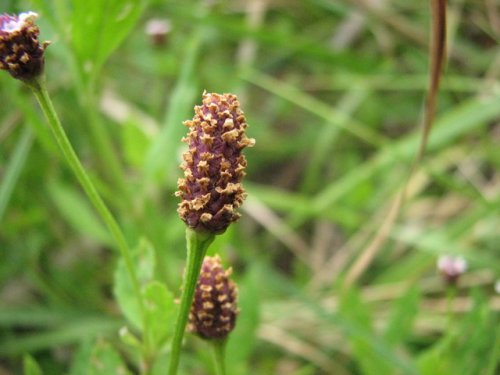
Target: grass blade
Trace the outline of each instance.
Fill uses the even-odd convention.
[[[14,188],[19,178],[19,176],[26,162],[33,140],[32,130],[27,126],[23,131],[23,132],[10,161],[7,166],[0,188],[0,221],[1,221],[11,197]]]

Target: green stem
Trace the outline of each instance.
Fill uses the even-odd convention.
[[[70,142],[63,128],[56,112],[44,83],[43,76],[28,83],[40,105],[41,108],[49,124],[51,130],[63,154],[90,200],[115,239],[119,250],[125,262],[126,266],[139,306],[139,307],[144,324],[145,311],[137,277],[128,245],[124,235],[115,219],[103,201],[83,167]]]
[[[453,305],[457,291],[457,289],[456,285],[448,285],[447,288],[446,292],[447,298],[447,316],[448,332],[452,327],[454,318]]]
[[[214,361],[216,371],[216,375],[226,375],[225,362],[225,349],[227,340],[223,339],[225,340],[212,340],[210,343],[212,347],[212,349]]]
[[[187,254],[187,259],[184,276],[180,306],[176,322],[174,336],[172,342],[168,375],[176,375],[180,357],[180,351],[183,337],[197,282],[204,257],[209,246],[216,237],[212,234],[202,234],[186,228]]]

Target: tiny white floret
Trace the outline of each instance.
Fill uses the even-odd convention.
[[[457,256],[443,255],[438,258],[437,267],[439,271],[447,275],[451,276],[455,276],[463,274],[467,269],[467,262],[463,256]]]
[[[146,34],[151,35],[161,35],[166,34],[170,31],[171,27],[171,25],[169,21],[165,19],[151,19],[146,23],[145,30]]]
[[[10,33],[20,30],[21,30],[27,21],[33,21],[38,18],[38,14],[30,11],[31,12],[24,12],[19,14],[19,16],[11,18],[10,20],[2,24],[1,30]]]

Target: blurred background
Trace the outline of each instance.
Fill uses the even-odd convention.
[[[498,374],[500,359],[500,284],[494,285],[500,277],[500,80],[500,4],[494,0],[454,0],[448,2],[448,59],[439,95],[437,115],[425,157],[411,178],[399,217],[387,227],[388,209],[405,182],[418,149],[428,76],[431,15],[428,1],[350,0],[146,1],[137,0],[1,1],[1,11],[11,14],[32,9],[40,15],[41,40],[52,41],[46,53],[47,84],[63,124],[79,156],[134,247],[141,242],[154,252],[154,276],[178,296],[185,256],[184,225],[177,216],[175,190],[185,128],[181,122],[192,117],[203,91],[236,93],[250,125],[248,135],[256,139],[256,147],[246,150],[248,173],[244,184],[248,193],[240,221],[218,238],[209,252],[221,254],[224,265],[232,265],[240,291],[241,314],[228,345],[228,374],[366,374]],[[0,76],[0,375],[22,374],[22,356],[29,352],[47,374],[85,374],[85,350],[95,343],[112,346],[133,374],[138,370],[134,353],[118,337],[118,330],[126,324],[113,292],[115,270],[119,256],[112,239],[85,196],[57,148],[36,102],[27,88],[4,72]],[[187,335],[181,374],[213,374],[210,356],[201,340]],[[467,263],[462,275],[451,283],[437,263],[446,254]],[[165,353],[153,373],[162,373],[167,357]]]

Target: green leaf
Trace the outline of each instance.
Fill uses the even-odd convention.
[[[140,349],[142,345],[138,338],[128,329],[129,328],[125,326],[120,329],[119,334],[120,338],[123,343],[136,349]]]
[[[97,340],[93,345],[89,342],[84,343],[79,349],[76,354],[71,371],[71,375],[128,375],[132,373],[127,368],[123,360],[116,350],[107,342],[103,340]]]
[[[384,337],[387,342],[391,344],[396,344],[404,342],[411,332],[413,323],[418,313],[420,294],[418,287],[412,287],[406,291],[405,295],[396,300],[388,325],[385,331]]]
[[[96,343],[91,353],[89,370],[89,375],[109,375],[113,374],[120,375],[125,375],[130,374],[125,365],[122,359],[116,351],[110,344],[102,341]]]
[[[177,156],[179,148],[183,147],[179,142],[179,140],[185,132],[185,127],[181,126],[182,122],[187,118],[192,117],[188,114],[191,113],[193,101],[195,101],[197,88],[195,82],[197,76],[196,70],[202,43],[203,29],[201,28],[194,32],[187,42],[186,53],[183,59],[182,66],[176,85],[172,92],[166,114],[164,124],[155,140],[151,143],[144,161],[144,167],[146,178],[150,181],[160,181],[167,176],[171,183],[176,180],[169,175],[176,176],[176,170],[178,162]]]
[[[70,372],[70,375],[88,375],[88,369],[91,356],[92,348],[92,342],[88,340],[83,341],[76,351],[74,356]]]
[[[155,265],[155,255],[153,247],[146,240],[142,239],[137,247],[133,251],[132,258],[139,280],[140,285],[143,286],[142,291],[145,315],[144,327],[141,317],[139,304],[135,297],[132,284],[124,261],[121,259],[118,263],[115,273],[114,293],[122,311],[131,325],[142,332],[150,344],[157,348],[163,344],[171,332],[173,325],[168,323],[174,319],[176,308],[173,294],[168,291],[166,286],[157,281],[153,281]],[[128,328],[124,327],[120,332],[122,340],[129,345],[137,347],[140,346],[139,340],[129,332]]]
[[[494,335],[493,333],[494,339],[494,345],[492,345],[491,350],[488,357],[487,364],[484,368],[483,375],[493,375],[496,373],[496,369],[498,369],[500,365],[500,326],[497,326]]]
[[[369,375],[392,374],[391,367],[384,358],[378,354],[370,341],[363,337],[354,335],[347,338],[351,346],[354,357],[360,368],[362,374]],[[344,292],[341,298],[340,312],[343,318],[363,329],[363,331],[372,333],[372,318],[367,305],[364,304],[359,293],[355,288],[351,287],[350,289]]]
[[[91,77],[96,75],[102,66],[109,57],[117,48],[137,22],[147,2],[143,0],[86,0],[88,1],[72,0],[73,10],[71,19],[72,45],[83,72]]]
[[[37,362],[29,355],[25,355],[23,359],[23,371],[24,375],[41,375],[43,374]]]
[[[128,164],[139,167],[143,164],[145,154],[147,151],[150,141],[148,137],[140,127],[135,120],[130,119],[125,122],[121,132],[124,155]]]
[[[149,339],[152,344],[156,347],[160,347],[173,332],[173,329],[175,325],[174,321],[177,314],[177,306],[174,301],[174,295],[169,291],[165,285],[157,281],[153,281],[144,288],[143,292],[145,308],[145,321],[146,325],[145,334]]]
[[[363,328],[367,331],[373,332],[372,325],[372,318],[368,306],[364,304],[362,300],[358,290],[354,287],[350,287],[348,290],[344,291],[340,297],[340,312],[342,316],[348,317],[351,322],[355,322],[358,327]]]
[[[31,149],[33,137],[31,129],[27,127],[24,130],[12,156],[7,165],[0,184],[0,222],[12,195],[12,192],[19,178],[21,172],[25,165],[26,160]]]
[[[421,375],[450,375],[454,374],[452,363],[450,361],[450,357],[445,355],[439,349],[435,349],[425,352],[427,353],[423,354],[418,362],[419,367]]]
[[[422,375],[446,375],[493,374],[500,363],[498,356],[499,348],[498,339],[498,317],[490,311],[487,300],[480,291],[473,291],[474,307],[466,316],[451,315],[445,335],[430,348],[419,356],[418,365]]]
[[[138,329],[143,330],[140,312],[139,304],[135,297],[134,290],[124,260],[120,258],[114,276],[114,294],[123,313],[131,325]],[[139,245],[132,250],[132,260],[141,286],[145,285],[153,279],[155,266],[155,253],[151,244],[142,238]]]
[[[86,237],[91,238],[98,243],[110,246],[113,242],[106,228],[99,219],[89,202],[81,193],[68,185],[55,181],[48,183],[48,191],[50,196],[60,213],[73,228],[76,231]]]
[[[262,279],[262,269],[257,263],[249,271],[244,279],[238,282],[239,292],[239,296],[238,305],[241,311],[237,319],[234,331],[230,334],[226,350],[226,360],[228,368],[228,373],[232,374],[245,373],[244,369],[253,350],[257,342],[256,333],[260,320],[260,293],[259,284]]]
[[[0,340],[0,356],[13,356],[28,352],[33,352],[77,343],[100,336],[109,335],[115,332],[123,323],[112,319],[95,316],[90,316],[86,317],[76,314],[71,320],[58,321],[54,321],[55,325],[52,329],[31,329],[25,334],[13,336],[7,336]],[[52,321],[49,326],[53,326]]]

